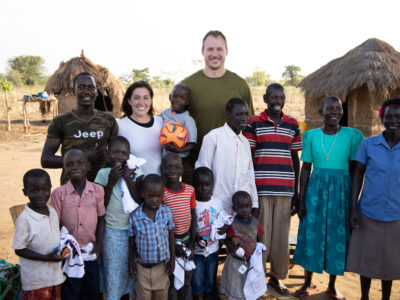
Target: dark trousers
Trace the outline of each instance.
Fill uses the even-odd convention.
[[[170,284],[168,292],[168,300],[191,300],[192,298],[191,282],[192,278],[192,271],[185,271],[185,275],[184,284],[182,288],[178,290],[175,289],[174,284],[174,275],[170,275]]]
[[[99,296],[99,271],[98,264],[97,260],[95,261],[89,261],[85,262],[85,275],[81,278],[67,278],[65,282],[61,286],[61,296],[63,300],[97,300]]]

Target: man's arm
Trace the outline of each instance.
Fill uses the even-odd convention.
[[[210,135],[210,133],[204,137],[202,145],[200,151],[199,156],[197,162],[196,160],[195,168],[202,167],[202,166],[207,167],[212,170],[213,170],[213,161],[215,154],[216,147],[216,143],[214,140],[213,136]]]
[[[43,168],[62,168],[63,166],[63,157],[61,156],[55,155],[58,150],[61,144],[61,139],[55,138],[47,138],[42,151],[41,160],[41,164]]]
[[[298,153],[298,151],[291,151],[291,155],[292,159],[294,172],[295,178],[294,190],[294,194],[292,198],[291,211],[291,215],[292,215],[296,214],[298,205],[298,183],[300,167],[300,163]]]

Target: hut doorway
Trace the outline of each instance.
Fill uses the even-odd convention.
[[[102,111],[111,112],[113,111],[113,108],[112,101],[108,96],[104,95],[99,91],[98,90],[98,95],[95,101],[95,109]]]
[[[348,100],[346,96],[346,101],[342,103],[343,113],[343,115],[339,123],[340,126],[348,127]]]

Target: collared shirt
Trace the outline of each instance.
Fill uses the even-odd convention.
[[[104,198],[104,190],[102,186],[91,182],[87,180],[84,190],[81,196],[76,192],[70,180],[66,184],[59,187],[52,192],[51,197],[51,204],[55,209],[59,217],[61,226],[65,226],[70,234],[73,235],[80,245],[82,247],[90,242],[96,245],[96,230],[98,217],[105,215]]]
[[[365,139],[359,146],[356,161],[366,165],[365,179],[362,194],[358,204],[358,207],[361,212],[372,219],[383,221],[392,221],[400,219],[400,142],[391,149],[388,145],[382,133],[379,135]]]
[[[157,263],[163,261],[168,261],[170,257],[169,244],[169,230],[173,230],[174,226],[172,215],[169,208],[163,205],[159,205],[156,214],[155,221],[149,218],[143,211],[143,203],[130,215],[129,236],[135,237],[136,249],[139,256],[144,263]]]
[[[214,189],[213,194],[216,198],[221,199],[224,210],[230,214],[232,211],[232,195],[236,192],[241,190],[249,193],[252,199],[252,207],[258,208],[258,199],[254,176],[254,171],[250,147],[248,140],[240,133],[237,135],[226,122],[223,126],[213,130],[207,134],[204,138],[198,159],[196,163],[196,168],[203,166],[210,168],[213,172],[214,176]]]
[[[56,212],[52,207],[48,207],[49,211],[49,216],[38,213],[33,210],[26,204],[24,210],[17,219],[15,226],[15,233],[12,248],[16,250],[27,249],[43,255],[51,253],[55,248],[59,246],[60,240],[60,233],[59,220]],[[22,289],[28,291],[61,284],[65,279],[61,267],[61,262],[53,262],[33,260],[19,257],[21,270]]]
[[[249,123],[244,133],[248,140],[253,151],[253,158],[255,173],[255,180],[259,196],[293,196],[294,190],[295,177],[291,152],[302,150],[302,141],[298,123],[295,119],[290,116],[283,114],[281,120],[278,124],[271,120],[264,110],[260,115],[254,116],[250,119]]]

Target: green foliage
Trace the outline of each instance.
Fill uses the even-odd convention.
[[[38,56],[33,56],[29,55],[27,56],[21,55],[8,60],[9,70],[7,76],[15,85],[21,85],[21,82],[26,85],[33,85],[39,83],[43,80],[45,67],[44,66],[45,61],[42,57]]]
[[[284,84],[290,86],[297,86],[304,77],[304,76],[299,74],[299,73],[301,70],[302,69],[298,66],[294,65],[286,65],[285,68],[284,72],[282,73],[282,77],[284,80]]]
[[[245,78],[249,85],[254,87],[261,86],[263,87],[267,85],[267,84],[270,80],[270,75],[265,72],[267,71],[257,69],[255,71],[254,69],[252,76],[248,77]]]
[[[145,67],[147,68],[141,69],[132,69],[132,77],[134,82],[141,81],[141,80],[148,81],[149,83],[150,79],[149,68]]]
[[[161,76],[153,76],[151,79],[151,86],[154,88],[170,88],[174,85],[174,81],[168,78],[166,79],[161,78]]]
[[[11,91],[12,87],[12,83],[6,80],[0,80],[0,89],[4,91],[4,92],[8,92]]]

